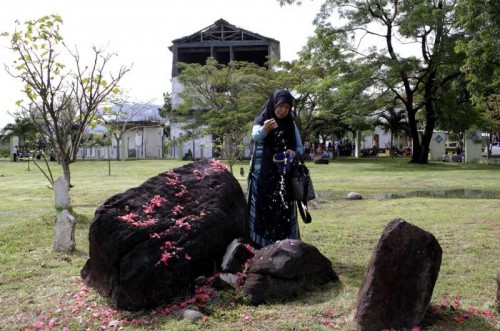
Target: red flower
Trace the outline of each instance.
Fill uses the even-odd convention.
[[[194,170],[193,173],[197,179],[202,179],[203,177],[203,175],[200,170]]]
[[[209,295],[205,293],[199,293],[201,294],[196,294],[195,297],[196,301],[197,301],[202,304],[206,304],[209,300]]]
[[[247,251],[254,255],[255,255],[255,249],[249,244],[245,244],[245,249],[246,247]]]
[[[160,207],[163,203],[167,202],[167,200],[159,195],[155,195],[151,200],[151,205],[155,207]]]
[[[486,317],[491,318],[493,318],[493,316],[492,312],[488,310],[484,310],[483,313]]]
[[[227,171],[228,169],[228,167],[219,161],[214,159],[215,160],[211,160],[211,169],[217,172]]]
[[[454,320],[458,322],[459,323],[463,323],[468,317],[468,315],[466,314],[462,314],[462,315],[458,317],[454,317]]]
[[[186,187],[187,186],[181,185],[181,191],[175,194],[175,196],[180,198],[180,197],[184,196],[184,195],[189,193]]]
[[[152,214],[154,210],[154,206],[148,205],[142,205],[143,211],[146,214]]]
[[[173,256],[169,253],[168,252],[164,252],[161,257],[160,261],[164,263],[166,265],[167,265],[167,261]]]
[[[167,184],[172,186],[179,185],[181,182],[178,175],[174,172],[174,171],[170,170],[166,173],[166,178]]]
[[[43,328],[44,327],[44,323],[40,321],[36,321],[33,325],[33,327],[37,330],[39,330]]]
[[[186,217],[176,220],[176,224],[177,226],[182,228],[187,231],[189,231],[191,230],[191,226],[186,222],[184,221],[188,218]]]
[[[135,222],[134,221],[134,219],[138,217],[138,215],[132,212],[131,212],[128,214],[117,217],[120,219],[129,223]]]
[[[172,211],[174,214],[175,215],[180,214],[178,213],[182,213],[182,210],[185,208],[183,207],[179,204],[177,204],[177,205],[173,207]]]

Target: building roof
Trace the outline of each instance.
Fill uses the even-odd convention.
[[[277,40],[240,28],[230,23],[223,19],[219,19],[211,25],[201,30],[190,35],[173,40],[172,43],[177,44],[202,42],[221,41],[227,42],[234,41],[264,41],[280,43]]]
[[[149,104],[125,104],[122,106],[115,105],[111,107],[110,114],[114,115],[103,115],[108,121],[118,123],[127,122],[128,127],[129,126],[150,124],[153,123],[160,123],[164,120],[159,113],[161,106]],[[102,123],[92,128],[89,125],[86,129],[86,132],[100,133],[104,133],[109,130]],[[104,114],[104,110],[100,108],[99,113]],[[120,115],[120,109],[122,113]]]
[[[124,121],[133,122],[161,122],[162,118],[159,113],[159,109],[162,106],[150,104],[125,104],[122,106],[116,105],[112,106],[110,114],[114,114],[108,119],[111,121],[120,122]]]

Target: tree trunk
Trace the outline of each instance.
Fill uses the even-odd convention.
[[[120,161],[120,142],[117,138],[116,152],[117,150],[116,160],[119,161]]]
[[[63,171],[64,178],[65,178],[68,184],[69,189],[70,188],[72,187],[71,183],[70,164],[70,160],[69,156],[63,156],[63,159],[61,160],[61,164]]]
[[[412,142],[412,150],[411,163],[418,163],[419,157],[421,153],[422,147],[421,149],[421,144],[418,132],[418,129],[415,115],[416,111],[411,107],[407,110],[408,118],[408,122],[411,134]]]
[[[393,141],[394,135],[392,129],[391,132],[390,141],[389,154],[393,159],[394,155],[395,150],[393,148]]]

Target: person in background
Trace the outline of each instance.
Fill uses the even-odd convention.
[[[441,161],[446,162],[450,162],[450,158],[448,154],[448,152],[447,150],[443,156],[443,160]]]
[[[294,159],[303,154],[303,148],[299,133],[291,112],[294,100],[289,91],[282,89],[276,89],[262,108],[258,115],[254,118],[252,133],[254,144],[248,179],[248,198],[249,214],[247,228],[248,235],[254,248],[259,249],[274,243],[279,240],[290,239],[300,239],[295,203],[291,195],[290,184],[290,171],[282,173],[282,169],[274,161],[279,153],[285,153],[286,157],[284,161],[293,163]]]
[[[452,162],[462,162],[462,155],[457,153],[459,152],[456,149],[455,151],[452,155]]]

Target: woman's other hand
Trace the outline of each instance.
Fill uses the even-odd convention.
[[[289,159],[292,160],[295,158],[296,152],[290,149],[289,149],[285,152],[288,156],[289,154]]]

